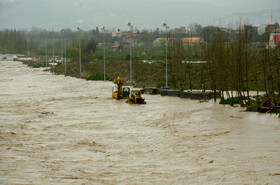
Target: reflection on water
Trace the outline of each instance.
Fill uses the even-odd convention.
[[[131,105],[111,98],[112,83],[87,81],[68,77],[52,75],[39,69],[31,69],[17,62],[8,62],[0,61],[0,68],[0,171],[0,184],[15,184],[19,183],[28,184],[130,184],[218,184],[276,184],[280,182],[280,120],[273,115],[243,112],[240,108],[234,108],[217,104],[212,101],[201,103],[195,101],[170,97],[162,97],[158,95],[143,95],[147,102],[147,105]]]

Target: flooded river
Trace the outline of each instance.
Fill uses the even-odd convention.
[[[162,97],[158,95],[144,95],[147,105],[132,105],[111,98],[112,82],[87,81],[61,75],[53,75],[40,69],[31,69],[18,62],[0,61],[0,184],[276,184],[280,184],[280,119],[274,115],[245,112],[238,107],[223,106],[212,101],[201,103],[196,101],[171,97]]]

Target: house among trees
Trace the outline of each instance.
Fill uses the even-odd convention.
[[[123,31],[117,30],[119,31],[113,31],[112,33],[112,37],[120,37],[129,36],[130,35],[130,31]],[[133,30],[132,32],[132,36],[135,36],[140,33],[138,30]]]
[[[158,38],[154,40],[153,43],[153,47],[159,46],[162,42],[164,45],[166,38]]]
[[[204,42],[204,39],[200,37],[183,37],[185,38],[180,38],[183,44],[191,44],[200,43]],[[166,38],[158,38],[153,41],[153,46],[155,47],[160,45],[161,43],[164,44],[166,40]],[[169,37],[168,41],[170,42],[171,39]]]
[[[182,34],[186,33],[186,28],[184,27],[179,27],[181,28],[176,28],[175,27],[174,32],[178,34]]]
[[[127,36],[129,33],[129,31],[123,31],[117,30],[119,31],[113,31],[112,33],[112,37],[120,37]]]
[[[245,34],[249,42],[250,40],[251,42],[255,41],[258,35],[258,27],[255,27],[251,25],[247,25],[245,24],[241,26],[240,25],[239,29],[235,30],[235,34],[239,35],[237,34],[240,34],[238,33]]]
[[[200,37],[188,37],[184,38],[181,38],[181,39],[183,43],[183,44],[187,44],[200,43],[204,42],[204,39]]]
[[[113,45],[112,48],[113,51],[116,52],[122,51],[122,46],[120,45]]]
[[[277,22],[273,24],[268,24],[265,29],[265,30],[267,33],[280,32],[280,28],[278,23]]]
[[[279,45],[280,47],[280,33],[271,33],[269,40],[269,47],[271,48],[275,48]]]
[[[236,31],[235,30],[231,28],[221,27],[218,29],[222,32],[232,34]]]

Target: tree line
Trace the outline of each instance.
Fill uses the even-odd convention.
[[[0,31],[0,53],[16,53],[21,54],[26,52],[27,50],[27,39],[24,35],[24,31],[10,30],[6,29],[8,30]]]
[[[188,89],[192,90],[193,86],[192,82],[194,77],[190,74],[200,72],[200,76],[196,76],[195,78],[200,78],[200,89],[210,89],[216,92],[217,91],[222,92],[223,98],[239,97],[239,103],[244,106],[249,101],[242,101],[250,98],[250,91],[254,90],[257,91],[257,95],[259,95],[259,91],[265,91],[266,94],[271,94],[274,96],[269,96],[271,104],[277,106],[276,102],[279,96],[280,88],[280,47],[274,48],[269,47],[268,41],[270,33],[266,33],[262,36],[266,42],[253,42],[254,38],[250,29],[243,29],[240,28],[233,33],[226,33],[223,29],[219,28],[212,33],[208,29],[203,33],[201,33],[206,42],[200,42],[199,47],[200,59],[208,62],[204,64],[190,64],[192,63],[183,64],[182,61],[187,60],[192,60],[190,55],[194,55],[189,51],[193,48],[189,44],[184,47],[180,39],[181,36],[177,34],[170,34],[169,49],[168,55],[169,61],[170,86],[173,88]]]

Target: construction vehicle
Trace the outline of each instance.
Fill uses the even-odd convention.
[[[119,99],[127,99],[127,103],[144,104],[146,104],[145,99],[144,100],[141,96],[141,90],[139,89],[132,89],[131,87],[127,86],[123,86],[121,81],[119,77],[118,78],[116,82],[116,86],[113,89],[112,98]]]

